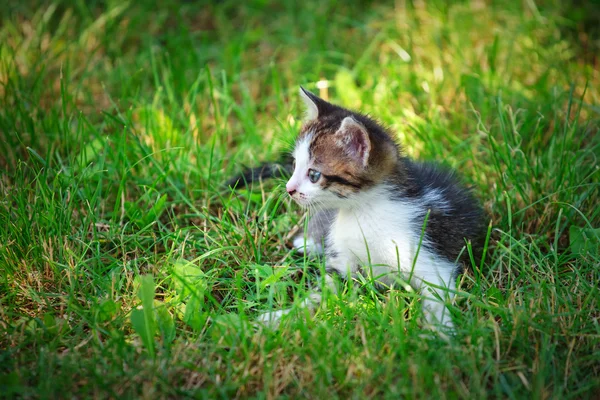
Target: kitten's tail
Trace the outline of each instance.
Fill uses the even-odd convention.
[[[293,173],[293,158],[287,154],[278,162],[270,162],[264,163],[258,167],[248,168],[243,171],[238,175],[231,178],[225,182],[226,185],[234,189],[240,189],[250,185],[256,182],[273,178],[285,178],[289,176]]]

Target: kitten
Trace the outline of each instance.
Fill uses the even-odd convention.
[[[439,325],[452,328],[453,323],[445,303],[455,287],[455,280],[467,255],[466,240],[471,240],[475,250],[484,234],[484,213],[470,191],[459,185],[452,173],[432,165],[414,162],[401,154],[399,147],[386,130],[371,118],[329,103],[301,87],[300,94],[307,108],[307,117],[299,135],[293,153],[294,163],[293,172],[285,187],[291,198],[302,207],[315,212],[305,233],[298,235],[293,242],[296,248],[313,254],[324,253],[326,275],[322,278],[327,286],[336,291],[332,274],[346,279],[369,273],[383,286],[390,286],[397,282],[399,277],[416,289],[425,289],[422,300],[425,319],[430,326]],[[281,310],[260,315],[259,322],[275,325],[291,310]],[[315,289],[302,304],[310,308],[317,307],[321,301],[321,293]]]

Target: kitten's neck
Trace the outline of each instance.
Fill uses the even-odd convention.
[[[390,202],[393,202],[396,195],[409,190],[410,181],[406,165],[407,159],[399,157],[396,163],[386,174],[379,177],[378,183],[367,189],[362,190],[351,198],[342,202],[340,209],[357,214],[362,212],[369,213],[374,209]]]
[[[351,198],[345,200],[340,208],[340,212],[358,214],[366,212],[367,213],[390,201],[390,191],[393,188],[385,181],[358,193]]]

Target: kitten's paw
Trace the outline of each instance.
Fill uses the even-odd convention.
[[[293,245],[296,250],[302,254],[308,254],[313,255],[322,254],[323,250],[322,245],[317,243],[311,238],[306,238],[306,242],[303,235],[299,235],[293,239]]]
[[[288,309],[282,309],[284,310],[279,310],[267,312],[263,313],[258,316],[256,320],[256,324],[274,329],[278,328],[281,322],[283,317],[291,311]]]

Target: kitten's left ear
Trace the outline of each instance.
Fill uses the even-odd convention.
[[[335,135],[337,137],[339,145],[344,148],[348,155],[350,156],[360,163],[363,167],[367,166],[371,148],[371,144],[367,130],[363,125],[352,117],[350,116],[344,119]]]
[[[323,116],[329,113],[335,106],[334,106],[321,98],[300,86],[300,95],[302,100],[306,107],[306,120],[311,121]]]

